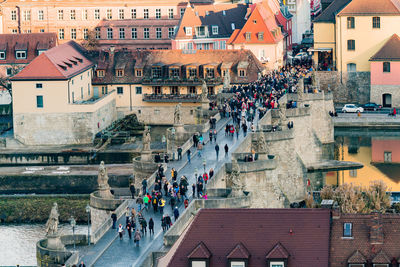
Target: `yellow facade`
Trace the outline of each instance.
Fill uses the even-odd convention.
[[[333,64],[335,65],[336,61],[335,62],[336,57],[335,36],[335,23],[322,22],[320,23],[315,23],[314,26],[314,49],[318,51],[320,49],[324,49],[328,48],[332,49]],[[314,53],[314,62],[318,62],[318,53]]]

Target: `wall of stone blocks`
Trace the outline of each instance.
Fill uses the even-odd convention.
[[[398,85],[371,85],[371,92],[370,101],[379,104],[383,105],[383,94],[391,94],[392,96],[392,107],[398,107],[400,104],[400,86]]]

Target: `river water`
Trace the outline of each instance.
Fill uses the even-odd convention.
[[[18,264],[21,266],[37,266],[36,257],[36,242],[45,237],[45,224],[17,224],[13,225],[7,224],[9,225],[0,225],[0,266],[15,266]],[[72,227],[68,224],[62,224],[58,227],[61,234],[72,234]],[[87,234],[87,226],[83,225],[77,225],[75,228],[75,233],[83,234]]]

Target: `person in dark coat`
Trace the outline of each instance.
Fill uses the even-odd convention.
[[[116,227],[117,215],[114,213],[112,213],[111,216],[113,222],[112,229],[116,229]]]
[[[154,222],[152,218],[150,218],[149,221],[148,225],[149,227],[149,232],[150,236],[152,233],[154,236]]]
[[[174,212],[174,217],[176,222],[179,217],[179,211],[177,206],[176,206],[173,212]]]
[[[134,190],[136,190],[134,184],[135,183],[131,183],[129,187],[132,197],[132,199],[135,199],[135,195],[136,191]]]

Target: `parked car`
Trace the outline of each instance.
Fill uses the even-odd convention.
[[[309,56],[307,53],[308,52],[299,52],[299,53],[295,55],[294,59],[297,60],[307,60]]]
[[[370,102],[372,103],[368,103],[362,106],[365,109],[363,110],[368,110],[375,111],[380,110],[382,109],[382,105],[381,105],[374,103]]]
[[[345,113],[356,113],[360,112],[360,113],[364,112],[364,111],[363,107],[360,107],[354,104],[347,104],[342,108],[342,112]]]

